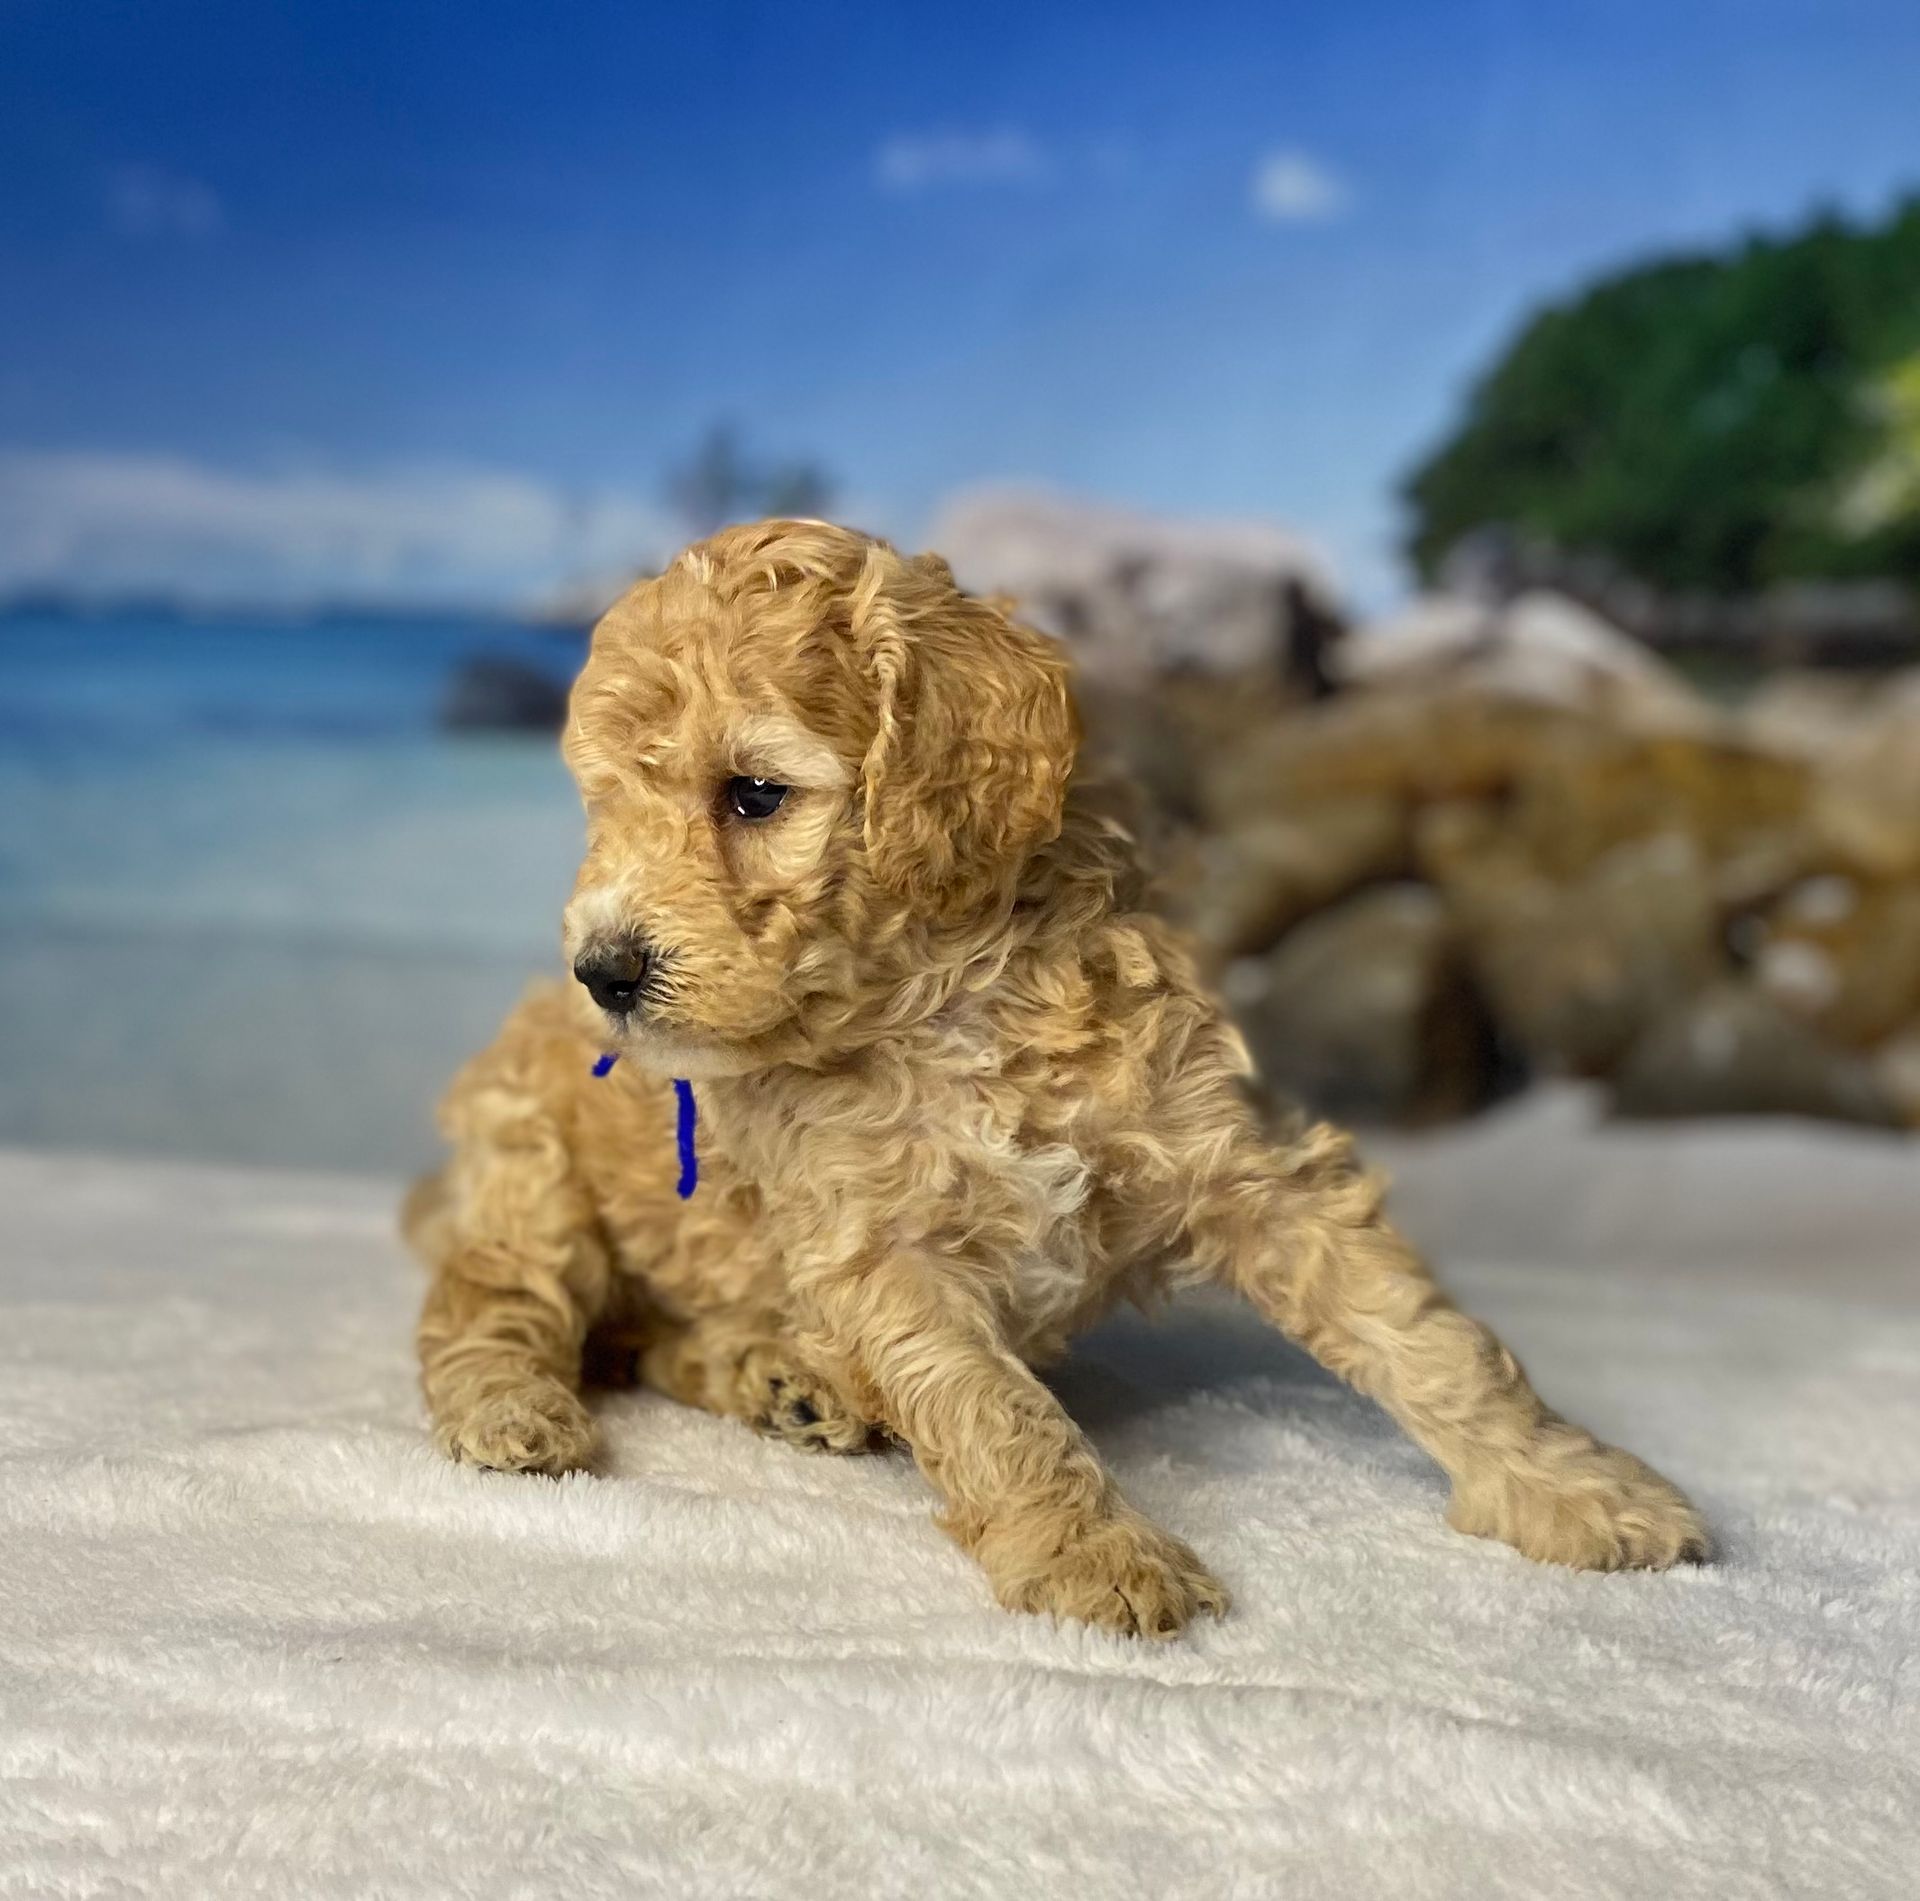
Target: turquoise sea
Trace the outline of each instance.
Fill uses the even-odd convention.
[[[477,654],[505,655],[565,679],[585,650],[580,636],[478,621],[312,622],[0,618],[0,1141],[394,1171],[432,1153],[430,1103],[449,1070],[487,1031],[532,972],[557,967],[558,915],[579,845],[578,807],[548,738],[443,734],[437,712],[455,668]]]

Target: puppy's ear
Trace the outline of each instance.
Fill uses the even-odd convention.
[[[961,594],[945,562],[933,555],[904,560],[890,548],[871,549],[852,595],[851,628],[876,693],[877,729],[862,768],[865,846],[871,871],[881,885],[929,915],[959,916],[1010,889],[1031,852],[1057,835],[1079,735],[1064,656],[1055,644],[1012,621],[999,605]]]

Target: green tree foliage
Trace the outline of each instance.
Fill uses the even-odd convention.
[[[1604,553],[1637,578],[1666,589],[1745,593],[1791,578],[1891,575],[1920,583],[1920,505],[1861,509],[1859,484],[1902,453],[1901,432],[1911,430],[1905,366],[1920,347],[1920,197],[1874,228],[1826,217],[1790,239],[1752,239],[1730,255],[1664,261],[1606,278],[1569,303],[1541,310],[1471,394],[1463,425],[1408,481],[1414,559],[1427,574],[1455,541],[1475,528],[1499,523],[1561,550]]]

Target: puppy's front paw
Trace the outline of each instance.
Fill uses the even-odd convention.
[[[586,1465],[596,1443],[592,1420],[577,1395],[555,1378],[530,1377],[524,1381],[483,1394],[457,1416],[438,1421],[437,1438],[444,1451],[457,1460],[499,1470],[557,1474]]]
[[[1229,1605],[1229,1595],[1186,1544],[1124,1507],[1088,1521],[1065,1522],[1056,1514],[990,1527],[977,1548],[1001,1603],[1009,1609],[1075,1619],[1120,1634],[1162,1640],[1175,1636],[1201,1611],[1223,1617]]]
[[[1535,1561],[1603,1571],[1637,1568],[1664,1569],[1681,1562],[1703,1561],[1711,1544],[1701,1518],[1679,1490],[1633,1455],[1600,1443],[1576,1429],[1564,1429],[1543,1443],[1538,1457],[1457,1480],[1447,1519],[1458,1531],[1505,1541]]]

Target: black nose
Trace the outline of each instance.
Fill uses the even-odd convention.
[[[635,1008],[653,962],[651,951],[645,946],[630,944],[614,949],[596,950],[582,957],[573,967],[573,974],[600,1008],[616,1015],[625,1015]]]

